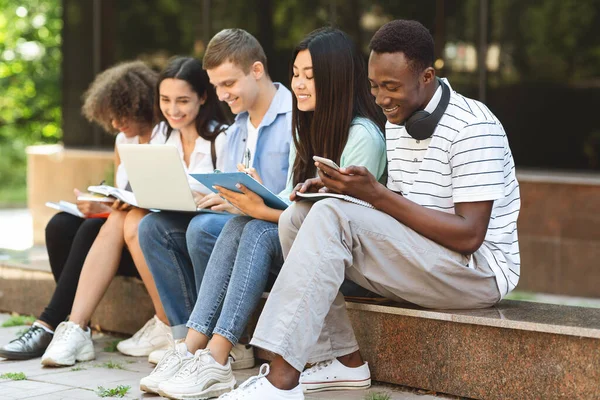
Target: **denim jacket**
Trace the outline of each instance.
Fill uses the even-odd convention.
[[[264,185],[274,193],[278,193],[285,188],[289,164],[289,153],[292,140],[291,132],[292,104],[291,92],[283,85],[276,82],[277,91],[266,113],[258,127],[258,139],[252,165],[257,171],[263,181]],[[226,133],[228,138],[225,168],[224,172],[232,172],[237,171],[236,165],[242,162],[248,134],[247,127],[248,112],[244,112],[237,115],[234,122],[228,129]]]

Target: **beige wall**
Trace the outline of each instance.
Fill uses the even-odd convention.
[[[97,185],[110,174],[113,162],[113,151],[104,151],[64,149],[62,145],[41,145],[27,147],[27,184],[28,206],[32,214],[33,226],[33,239],[35,244],[44,244],[44,230],[47,223],[56,211],[45,206],[45,202],[63,200],[74,202],[73,188],[77,188],[83,191],[90,185]]]

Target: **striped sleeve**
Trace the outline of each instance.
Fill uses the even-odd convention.
[[[506,142],[504,133],[500,125],[492,121],[470,124],[461,129],[450,147],[449,158],[452,174],[453,203],[485,201],[491,201],[503,198],[505,194],[504,167],[506,148]]]

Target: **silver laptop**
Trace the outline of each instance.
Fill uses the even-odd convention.
[[[175,146],[167,145],[118,144],[119,156],[126,170],[131,187],[137,201],[137,205],[142,208],[178,211],[198,211],[179,152]]]

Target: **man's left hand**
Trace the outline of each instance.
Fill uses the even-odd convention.
[[[350,166],[336,170],[318,162],[314,164],[318,167],[318,173],[323,183],[330,191],[348,195],[372,203],[378,197],[381,190],[385,189],[365,167],[359,166]]]

